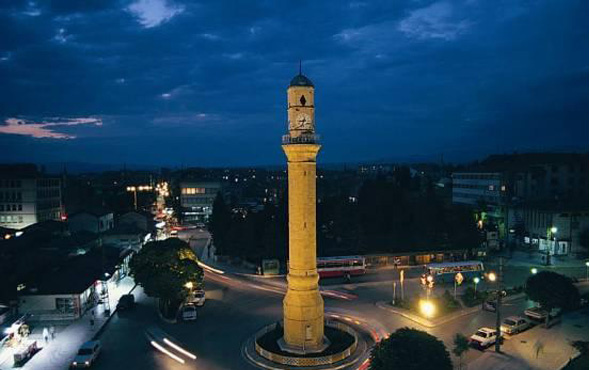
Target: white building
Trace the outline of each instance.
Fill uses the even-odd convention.
[[[34,165],[5,165],[0,167],[0,226],[15,229],[21,229],[38,222],[49,220],[61,220],[63,215],[61,185],[60,179],[47,177],[38,172]]]
[[[205,222],[208,221],[213,209],[213,204],[218,192],[221,190],[221,185],[216,182],[187,182],[180,182],[180,198],[181,214],[183,222],[188,223],[201,221]]]
[[[93,209],[76,213],[70,216],[68,221],[68,225],[71,232],[83,231],[87,231],[95,233],[102,233],[113,228],[114,226],[114,218],[113,213],[109,210],[98,207]]]
[[[500,205],[503,201],[506,190],[506,186],[503,182],[502,174],[495,172],[467,172],[463,173],[459,172],[452,175],[452,199],[453,203],[475,206],[482,202],[486,204]]]

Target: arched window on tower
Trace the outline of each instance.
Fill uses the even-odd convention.
[[[305,106],[306,102],[306,100],[303,94],[300,99],[301,105],[304,106]]]

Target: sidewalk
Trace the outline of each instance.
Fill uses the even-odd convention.
[[[570,345],[570,341],[581,340],[588,340],[588,322],[587,313],[578,311],[564,315],[562,322],[548,329],[543,328],[540,324],[505,341],[503,348],[504,354],[497,354],[493,352],[493,348],[489,349],[481,356],[469,364],[468,369],[479,370],[511,369],[557,370],[562,368],[579,353]]]
[[[116,311],[116,305],[120,297],[124,294],[130,293],[135,287],[135,283],[131,277],[126,277],[121,280],[117,286],[111,288],[109,292],[111,312],[108,316],[104,310],[103,305],[99,305],[94,308],[95,318],[95,323],[93,328],[90,324],[90,319],[92,316],[92,310],[87,311],[84,316],[68,325],[65,329],[57,333],[55,339],[45,344],[39,331],[45,326],[50,326],[52,323],[39,323],[35,332],[31,334],[31,339],[36,340],[41,350],[32,357],[21,369],[26,370],[61,370],[69,368],[71,362],[80,346],[85,342],[98,337],[112,316]],[[13,369],[11,360],[6,362],[11,362],[2,364],[1,369]]]

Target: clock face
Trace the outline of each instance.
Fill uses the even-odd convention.
[[[311,117],[307,114],[303,113],[300,113],[296,118],[295,122],[293,126],[293,129],[304,130],[312,130],[313,128]]]

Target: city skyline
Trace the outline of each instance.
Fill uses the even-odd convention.
[[[0,75],[4,83],[0,105],[0,139],[5,161],[119,163],[144,165],[235,166],[280,164],[284,159],[276,139],[288,126],[283,97],[288,81],[297,72],[299,60],[303,60],[303,72],[317,84],[317,133],[326,137],[323,163],[416,158],[461,161],[480,159],[488,154],[551,150],[588,151],[587,4],[579,2],[520,4],[506,3],[423,1],[400,4],[365,2],[298,3],[296,7],[258,2],[246,7],[218,2],[201,4],[187,1],[142,0],[138,1],[62,2],[13,2],[0,6],[3,28],[0,46]]]

